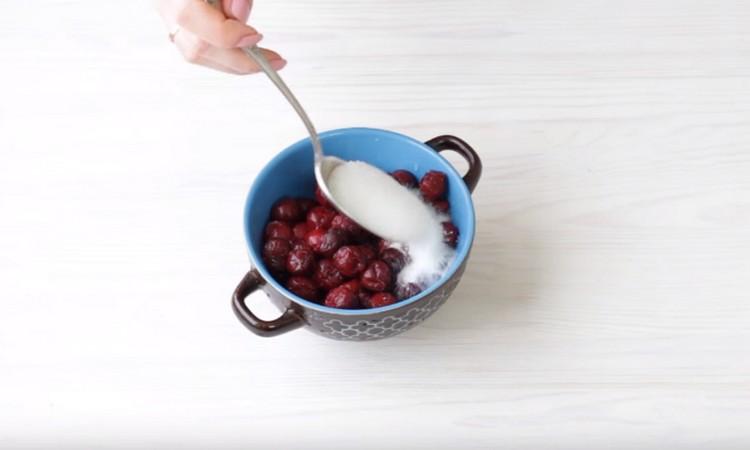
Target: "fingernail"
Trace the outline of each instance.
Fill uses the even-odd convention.
[[[275,70],[280,70],[287,65],[287,61],[283,59],[276,59],[278,60],[273,60],[269,62],[270,66]]]
[[[249,0],[232,0],[230,8],[230,11],[234,18],[242,21],[246,20],[247,16],[247,12],[249,11]]]
[[[251,47],[259,42],[263,38],[263,34],[258,33],[245,36],[239,40],[236,46],[239,47]]]

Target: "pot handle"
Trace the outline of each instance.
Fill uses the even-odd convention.
[[[270,321],[266,321],[259,318],[252,313],[245,303],[245,299],[263,285],[265,281],[256,269],[251,269],[243,278],[235,290],[232,299],[232,306],[235,314],[245,327],[258,336],[267,337],[272,337],[293,330],[302,326],[304,321],[294,312],[289,308],[278,318]]]
[[[482,163],[476,151],[467,143],[458,137],[450,135],[442,135],[429,140],[425,144],[431,147],[438,152],[449,150],[454,151],[462,156],[467,162],[469,166],[468,170],[464,176],[463,179],[469,191],[473,192],[481,176],[482,170]]]

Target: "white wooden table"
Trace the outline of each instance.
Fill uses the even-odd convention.
[[[486,171],[474,196],[480,224],[471,263],[453,298],[422,326],[393,339],[369,343],[331,342],[302,330],[271,339],[256,338],[239,325],[229,307],[229,294],[248,267],[241,226],[244,197],[253,177],[276,152],[304,135],[300,123],[264,77],[230,77],[181,63],[149,2],[71,1],[6,2],[0,15],[0,430],[0,447],[292,448],[735,449],[750,447],[750,4],[743,0],[684,1],[362,0],[258,0],[252,22],[291,63],[283,73],[322,130],[362,125],[390,129],[423,139],[448,132],[465,138],[482,154]],[[251,301],[269,319],[277,313],[261,297]]]

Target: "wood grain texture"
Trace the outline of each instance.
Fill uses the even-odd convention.
[[[463,137],[481,153],[486,170],[474,195],[479,222],[472,262],[452,299],[425,324],[397,338],[373,343],[335,343],[302,331],[266,340],[251,336],[230,313],[229,294],[248,267],[241,229],[243,199],[254,176],[276,152],[304,135],[301,125],[264,77],[230,77],[182,64],[148,2],[8,2],[0,15],[0,335],[0,447],[301,448],[737,449],[750,447],[750,152],[750,3],[738,0],[699,1],[341,0],[257,0],[252,22],[290,62],[284,75],[321,129],[367,126],[391,129],[425,140],[447,132]],[[276,314],[262,297],[251,302],[267,318]]]

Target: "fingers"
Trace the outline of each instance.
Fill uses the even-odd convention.
[[[215,59],[213,54],[211,58],[225,64],[235,70],[240,74],[250,74],[260,72],[261,70],[257,63],[241,50],[237,49],[220,49],[216,48]],[[287,63],[279,54],[269,49],[261,48],[262,53],[266,58],[273,69],[278,71],[285,67]]]
[[[237,74],[248,74],[260,72],[260,67],[240,49],[228,49],[216,47],[183,30],[175,35],[175,43],[185,59],[190,63],[202,65],[226,72]],[[276,52],[266,49],[261,49],[264,55],[275,70],[280,70],[286,65],[286,61]]]
[[[202,58],[196,64],[206,67],[219,71],[235,75],[241,75],[241,74],[230,68],[206,59]]]
[[[263,38],[255,29],[233,18],[228,18],[220,11],[202,0],[183,0],[178,3],[173,20],[180,27],[196,35],[203,40],[216,47],[225,48],[243,47],[255,45]],[[246,6],[249,13],[249,1]],[[233,0],[233,3],[241,0]]]
[[[222,0],[222,7],[225,14],[229,17],[237,20],[244,23],[247,22],[250,12],[252,5],[252,0]]]
[[[223,12],[203,0],[157,0],[157,4],[166,24],[170,26],[176,23],[180,31],[173,35],[175,44],[188,62],[235,74],[247,74],[259,72],[261,68],[239,47],[248,47],[254,45],[263,38],[255,29],[245,24],[250,12],[253,0],[221,0]],[[287,62],[279,55],[271,50],[261,49],[271,66],[276,70],[281,70]]]

